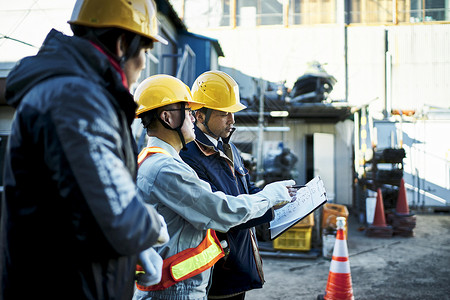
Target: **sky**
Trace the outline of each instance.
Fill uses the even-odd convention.
[[[67,22],[70,18],[73,7],[76,0],[0,0],[0,61],[7,62],[9,61],[14,62],[24,57],[36,54],[49,31],[53,28],[63,32],[68,35],[72,34],[69,26]]]

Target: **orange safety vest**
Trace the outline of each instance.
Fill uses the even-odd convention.
[[[156,153],[160,153],[165,154],[169,156],[171,156],[171,154],[166,150],[160,147],[146,147],[142,149],[138,156],[138,168],[146,158]]]
[[[196,247],[186,249],[178,253],[163,260],[162,275],[160,283],[150,286],[143,286],[136,283],[136,287],[140,290],[145,291],[152,291],[163,290],[181,281],[197,275],[210,268],[220,259],[225,256],[224,251],[214,230],[208,228],[205,239]],[[139,167],[141,164],[147,157],[156,153],[162,153],[170,156],[170,153],[159,147],[145,147],[138,156],[138,163]],[[143,268],[137,264],[136,270],[137,274],[143,272]]]

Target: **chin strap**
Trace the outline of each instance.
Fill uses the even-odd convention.
[[[222,138],[222,141],[227,144],[228,144],[231,137],[234,132],[235,132],[236,128],[234,126],[231,130],[231,131],[228,137],[226,138]]]
[[[206,108],[205,117],[205,119],[203,123],[201,123],[205,128],[208,134],[209,135],[214,138],[217,139],[219,139],[219,136],[218,136],[212,132],[207,124],[208,124],[210,117],[212,113],[212,110],[208,108]]]
[[[174,130],[177,132],[180,139],[182,143],[182,150],[187,150],[185,140],[183,135],[181,129],[184,123],[185,117],[185,102],[180,102],[181,104],[180,111],[181,109],[181,121],[179,125],[175,128],[173,128],[170,126],[159,117],[159,115],[157,115],[157,118],[160,122],[165,128],[170,130]]]
[[[212,113],[212,110],[208,108],[206,108],[205,117],[205,119],[203,123],[201,123],[205,128],[208,134],[213,137],[213,138],[218,139],[219,137],[213,133],[210,129],[207,124],[209,121],[210,117]]]
[[[212,132],[207,124],[209,121],[210,117],[212,113],[212,110],[206,107],[205,120],[203,123],[201,123],[205,128],[209,136],[210,135],[212,137],[216,139],[219,139],[219,136],[218,136]],[[222,138],[222,140],[223,142],[228,144],[230,139],[236,128],[233,127],[232,130],[227,138]]]

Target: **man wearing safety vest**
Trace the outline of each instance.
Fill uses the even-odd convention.
[[[209,183],[213,191],[221,191],[228,195],[253,194],[261,191],[252,182],[235,145],[229,141],[234,130],[234,113],[242,110],[247,107],[240,103],[239,86],[232,77],[222,71],[209,71],[200,75],[195,81],[191,90],[194,101],[203,102],[205,106],[196,111],[195,133],[196,137],[194,142],[187,145],[187,150],[180,153],[182,159],[195,170],[199,177]],[[246,291],[257,288],[261,288],[264,282],[262,263],[253,226],[269,222],[273,219],[273,210],[268,210],[262,217],[254,219],[231,229],[226,233],[217,233],[219,238],[227,241],[230,251],[229,256],[218,261],[214,266],[212,284],[208,294],[208,299],[244,299]]]
[[[289,187],[296,183],[292,180],[272,183],[260,192],[253,195],[228,196],[221,192],[212,192],[210,185],[198,177],[194,170],[180,158],[179,152],[188,143],[195,139],[192,111],[200,108],[204,105],[193,100],[189,88],[183,82],[169,75],[156,75],[148,78],[139,85],[135,93],[135,99],[139,106],[137,116],[141,119],[149,137],[147,147],[143,149],[138,159],[139,166],[137,179],[138,193],[165,218],[170,238],[168,244],[155,248],[164,260],[161,283],[147,287],[138,285],[133,299],[207,299],[207,289],[211,274],[210,269],[216,261],[225,255],[223,249],[227,245],[218,240],[214,230],[225,232],[235,226],[263,215],[275,205],[291,201],[296,189]]]

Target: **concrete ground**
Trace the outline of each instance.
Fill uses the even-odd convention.
[[[366,237],[355,217],[350,214],[349,221],[348,247],[352,281],[353,295],[357,299],[450,299],[450,213],[421,213],[416,215],[417,221],[414,231],[414,237],[400,237],[384,238]],[[281,299],[285,300],[298,299],[317,299],[317,295],[324,294],[327,283],[331,259],[320,257],[310,259],[263,257],[266,282],[263,288],[247,292],[246,300]]]

